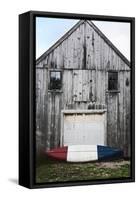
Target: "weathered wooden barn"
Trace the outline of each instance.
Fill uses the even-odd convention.
[[[131,70],[129,61],[125,57],[94,24],[91,20],[81,20],[41,56],[36,61],[36,129],[37,148],[40,144],[45,148],[49,149],[54,147],[72,144],[103,144],[123,149],[126,156],[130,156],[130,124],[131,114],[130,110],[131,100],[130,96]]]

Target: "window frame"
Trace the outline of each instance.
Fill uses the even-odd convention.
[[[108,92],[119,92],[119,88],[118,79],[118,71],[113,70],[109,70],[111,71],[108,71]],[[109,75],[110,73],[115,74],[117,75],[117,79],[116,77],[117,83],[115,84],[116,86],[117,87],[112,89],[112,87],[109,87],[109,83],[110,85],[109,80]],[[111,88],[111,89],[110,90],[110,88]]]
[[[49,74],[48,72],[49,76],[48,82],[49,80],[48,85],[48,91],[53,92],[61,92],[62,90],[62,70],[60,69],[49,69]],[[61,85],[60,89],[56,88],[58,89],[54,88],[51,88],[51,73],[53,72],[57,73],[55,72],[60,72],[60,79]]]

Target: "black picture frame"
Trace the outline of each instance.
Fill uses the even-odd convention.
[[[28,188],[40,188],[68,186],[102,184],[120,183],[133,182],[135,181],[135,17],[108,16],[68,13],[44,12],[36,11],[30,11],[19,15],[19,184]],[[131,76],[131,139],[131,177],[127,178],[111,179],[103,180],[79,181],[71,182],[63,182],[45,183],[39,184],[35,182],[35,170],[36,160],[35,156],[36,152],[35,144],[36,146],[35,135],[35,114],[36,110],[35,105],[35,56],[36,52],[35,45],[35,36],[36,32],[35,27],[35,21],[36,17],[66,18],[67,19],[87,19],[104,21],[121,22],[129,22],[131,25],[131,57],[130,61],[132,71]]]

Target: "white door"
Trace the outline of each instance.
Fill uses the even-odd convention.
[[[84,114],[66,114],[64,115],[63,132],[63,144],[64,146],[69,145],[86,145],[84,144],[91,145],[104,145],[105,143],[105,113],[101,114],[89,114],[91,113],[87,114],[86,113]]]

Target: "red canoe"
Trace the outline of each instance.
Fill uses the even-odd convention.
[[[54,158],[58,160],[65,160],[63,161],[67,160],[67,155],[68,147],[66,146],[63,147],[55,148],[51,150],[45,152],[48,156]]]

